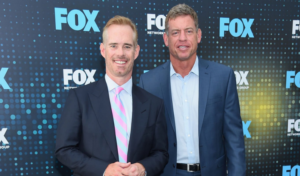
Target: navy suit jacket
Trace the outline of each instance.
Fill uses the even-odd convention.
[[[230,68],[220,64],[202,59],[198,57],[199,59],[199,121],[199,147],[201,171],[202,176],[225,176],[228,168],[228,176],[245,176],[246,165],[245,162],[245,153],[243,132],[237,91],[234,71]],[[166,63],[142,75],[140,79],[140,86],[149,92],[163,99],[165,106],[165,113],[167,124],[169,161],[164,170],[163,176],[176,176],[177,147],[176,133],[171,92],[170,75],[170,61],[167,61]],[[226,167],[227,160],[227,169]]]
[[[76,89],[70,90],[68,98],[61,118],[57,129],[56,150],[56,156],[59,161],[74,171],[74,176],[102,176],[107,166],[111,163],[118,161],[118,154],[112,113],[110,103],[107,85],[103,78],[97,82]],[[131,134],[128,149],[128,162],[134,163],[139,161],[145,168],[148,175],[152,176],[159,175],[162,171],[168,160],[167,143],[167,132],[166,123],[164,115],[164,110],[163,101],[135,85],[133,85],[132,90],[133,108]]]

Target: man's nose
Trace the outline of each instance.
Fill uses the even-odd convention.
[[[119,56],[123,56],[124,54],[124,48],[122,47],[118,47],[117,52],[118,57]]]
[[[179,34],[179,40],[184,41],[187,39],[185,31],[181,31]]]

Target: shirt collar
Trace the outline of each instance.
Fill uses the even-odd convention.
[[[110,91],[114,91],[115,87],[116,88],[120,86],[112,80],[106,73],[105,76],[105,80],[107,84],[109,93]],[[121,85],[122,88],[130,95],[132,95],[132,76],[125,84]]]
[[[198,61],[198,56],[196,56],[196,59],[194,64],[190,72],[190,73],[194,73],[195,75],[199,76],[199,72]],[[174,75],[175,73],[176,75],[176,73],[171,62],[170,63],[170,77]]]

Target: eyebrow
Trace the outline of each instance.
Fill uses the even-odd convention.
[[[189,30],[190,29],[194,30],[193,27],[189,27],[184,29],[185,30]],[[176,31],[180,31],[180,29],[172,29],[171,32]]]
[[[124,45],[132,46],[134,45],[130,43],[125,43]]]
[[[129,43],[124,43],[124,45],[131,46],[133,46],[133,44]],[[118,45],[118,43],[110,43],[107,45]]]
[[[119,43],[110,43],[107,45],[117,45]]]

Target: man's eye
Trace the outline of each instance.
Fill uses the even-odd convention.
[[[190,34],[194,32],[194,30],[193,29],[189,29],[185,31],[187,32],[186,33]]]
[[[172,35],[177,35],[179,33],[177,32],[173,32]]]
[[[130,46],[125,46],[126,49],[130,49],[132,47]]]

